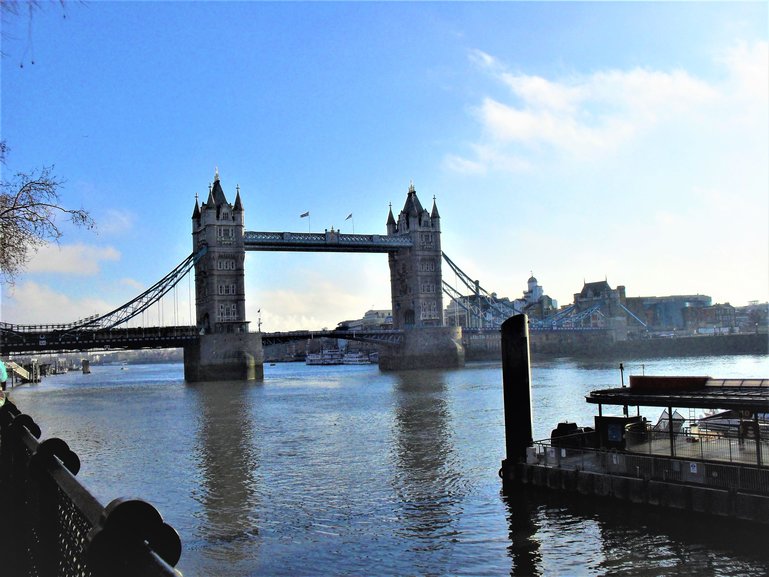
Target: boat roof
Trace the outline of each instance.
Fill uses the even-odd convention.
[[[606,389],[593,391],[586,396],[586,402],[596,404],[665,407],[730,409],[769,412],[769,379],[715,379],[708,377],[643,377],[637,378],[631,377],[630,387]]]

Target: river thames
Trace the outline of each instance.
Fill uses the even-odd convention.
[[[353,575],[486,575],[761,576],[769,574],[769,529],[672,511],[652,510],[617,502],[588,500],[539,491],[503,497],[497,472],[505,453],[501,364],[475,362],[462,369],[382,373],[376,365],[322,367],[288,363],[265,366],[265,382],[184,383],[182,364],[94,366],[90,375],[72,372],[11,390],[11,399],[42,426],[42,438],[62,437],[83,461],[78,478],[104,505],[116,497],[131,496],[149,500],[181,535],[183,551],[178,567],[186,577]],[[532,364],[534,439],[547,438],[559,420],[591,425],[596,408],[583,400],[590,390],[620,386],[618,364],[559,359]],[[769,355],[696,358],[670,358],[625,363],[625,380],[633,374],[769,377]],[[658,410],[641,413],[656,422]]]

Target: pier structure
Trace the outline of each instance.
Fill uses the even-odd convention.
[[[502,326],[502,348],[506,454],[500,472],[505,492],[535,485],[567,493],[611,498],[631,503],[658,506],[760,523],[769,525],[769,429],[762,416],[769,412],[769,379],[715,379],[708,377],[677,377],[631,376],[630,386],[593,391],[585,399],[599,408],[593,427],[579,427],[574,423],[560,422],[548,439],[533,441],[532,434],[531,389],[526,321],[522,315],[511,319]],[[663,417],[654,426],[640,416],[640,406],[664,408]],[[694,417],[694,409],[722,409],[725,413],[701,419]],[[622,406],[622,415],[605,415],[602,408],[607,405]],[[688,420],[679,415],[676,408],[693,410]]]

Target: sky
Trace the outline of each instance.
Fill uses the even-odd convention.
[[[765,2],[552,2],[449,3],[437,2],[168,2],[52,2],[33,13],[3,14],[0,129],[9,148],[3,178],[51,165],[62,181],[61,203],[89,211],[98,224],[95,232],[65,226],[61,243],[40,249],[13,285],[2,285],[0,320],[18,324],[63,323],[118,308],[155,283],[192,252],[191,219],[196,194],[205,199],[216,169],[230,203],[239,185],[248,231],[336,230],[383,235],[390,203],[397,217],[412,181],[424,206],[435,198],[441,217],[443,251],[487,291],[520,299],[531,274],[559,305],[570,304],[585,282],[607,280],[612,287],[624,284],[628,296],[704,294],[736,306],[769,299],[769,5]],[[390,309],[387,255],[247,252],[246,261],[247,317],[265,331],[316,329],[363,316],[367,309]],[[192,325],[191,283],[186,279],[157,313],[158,321]],[[464,291],[446,265],[443,279]]]

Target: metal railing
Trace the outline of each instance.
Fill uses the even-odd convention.
[[[757,494],[769,495],[769,468],[759,465],[757,453],[769,454],[769,444],[765,441],[759,443],[757,451],[755,439],[745,439],[741,450],[739,439],[707,433],[684,431],[672,435],[672,453],[670,432],[649,431],[644,439],[634,438],[635,433],[626,432],[626,446],[624,450],[591,448],[580,441],[585,440],[585,435],[575,435],[556,438],[554,444],[550,439],[537,441],[528,450],[527,463],[547,467],[584,471],[650,480],[687,483]]]
[[[82,577],[177,576],[181,574],[173,568],[181,556],[181,540],[176,532],[149,503],[136,499],[115,499],[105,507],[76,479],[81,461],[63,440],[54,437],[40,442],[40,428],[30,416],[23,414],[5,396],[0,396],[0,494],[3,500],[3,514],[0,518],[0,525],[5,546],[13,548],[13,555],[4,555],[0,561],[0,574],[51,577]]]
[[[674,433],[649,428],[641,431],[626,431],[625,436],[628,451],[649,454],[658,454],[665,451],[672,456],[690,459],[724,461],[749,465],[761,466],[769,455],[769,439],[757,439],[755,435],[741,435],[736,431],[728,431],[718,432],[686,428]]]

